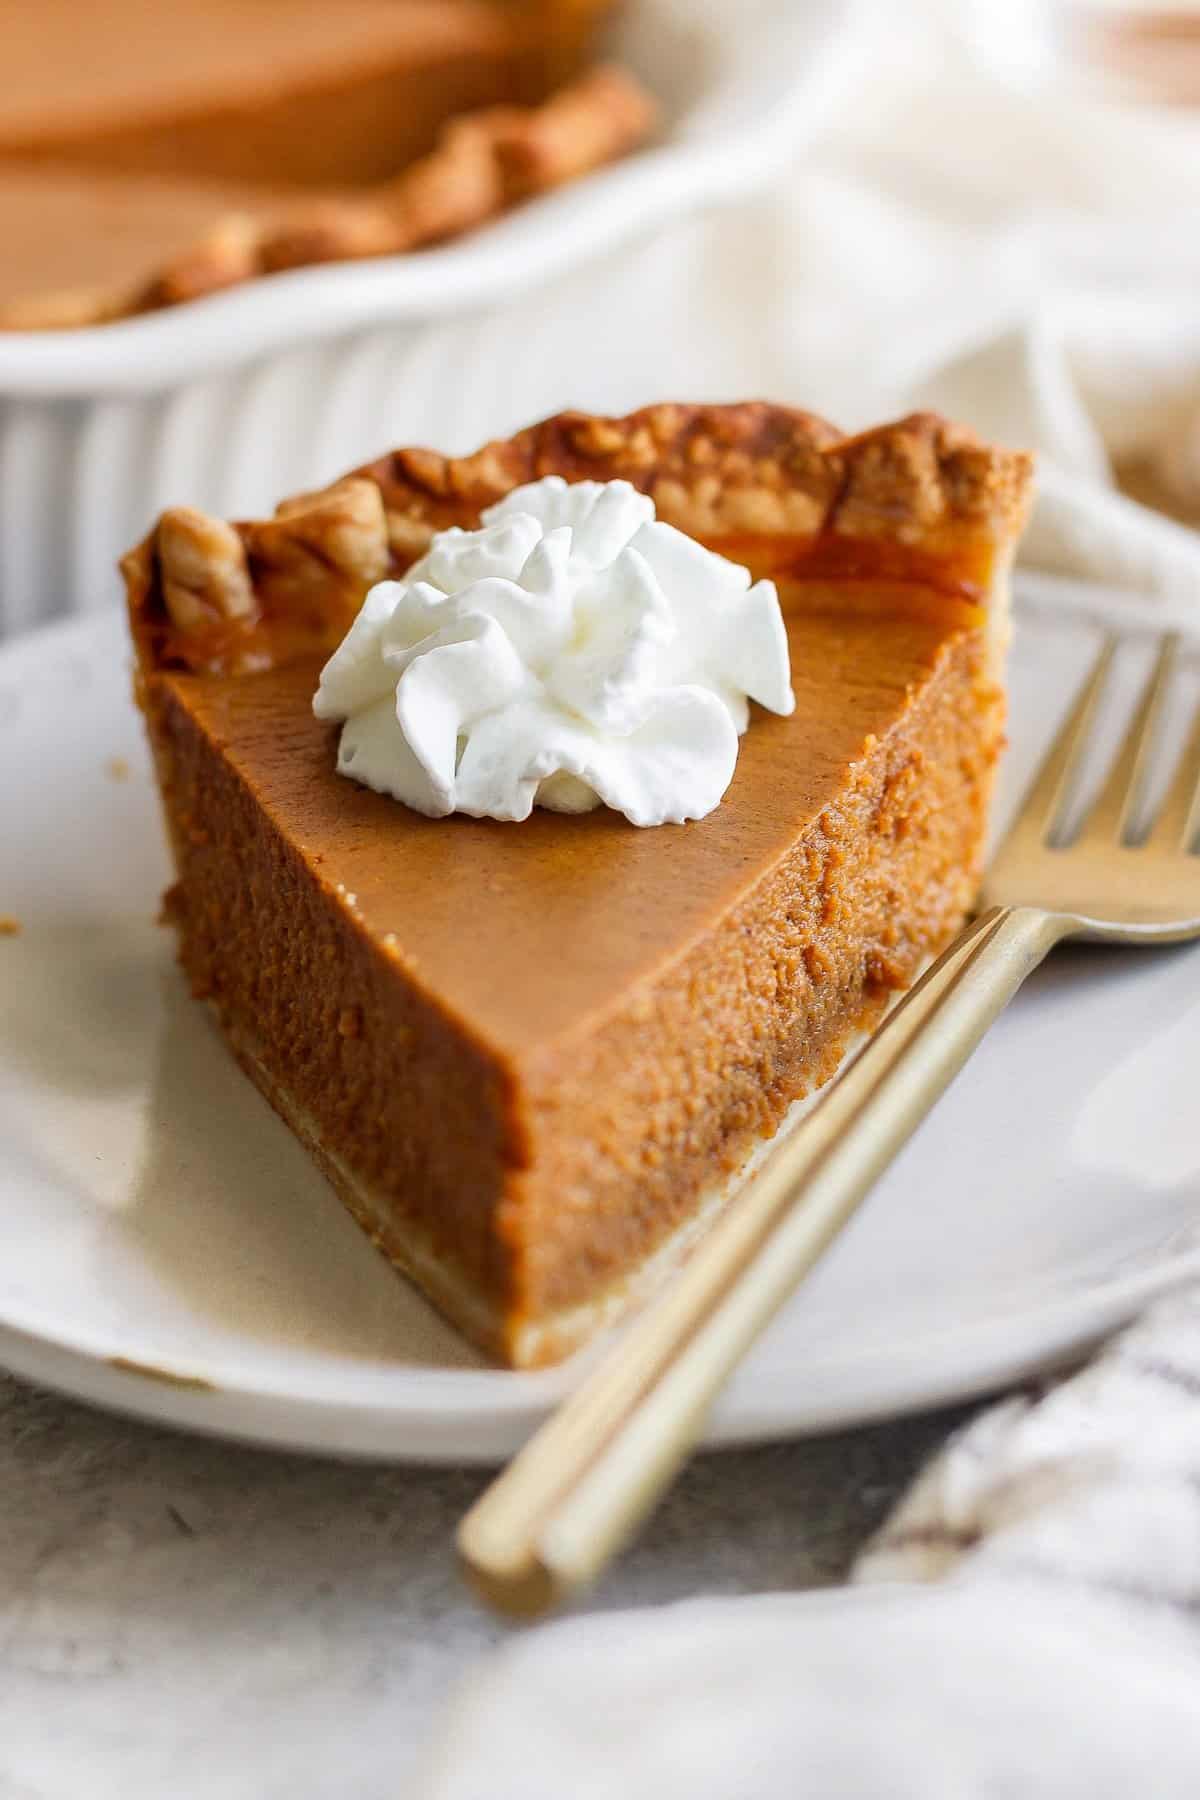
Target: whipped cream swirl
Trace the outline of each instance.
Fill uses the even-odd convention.
[[[653,501],[625,482],[569,484],[555,475],[515,490],[483,513],[481,530],[444,530],[404,578],[373,587],[345,639],[325,666],[313,704],[318,718],[341,722],[338,771],[431,817],[460,813],[503,820],[525,820],[535,804],[572,813],[607,804],[641,827],[700,818],[717,806],[732,777],[751,699],[781,715],[793,711],[787,640],[775,588],[656,518]]]

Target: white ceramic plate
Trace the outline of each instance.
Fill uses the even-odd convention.
[[[185,994],[154,912],[167,873],[153,789],[133,708],[120,620],[114,616],[60,626],[0,652],[0,912],[22,920],[21,935],[0,938],[0,1360],[24,1376],[144,1416],[255,1441],[384,1458],[487,1460],[509,1453],[577,1377],[579,1363],[533,1376],[487,1370],[377,1257]],[[709,1436],[715,1444],[802,1433],[971,1395],[1067,1357],[1170,1284],[1200,1271],[1200,1132],[1194,1098],[1200,1047],[1200,947],[1151,952],[1064,951],[1027,987],[815,1276],[781,1316],[721,1399]],[[1015,651],[1012,793],[1045,740],[1095,642],[1094,599],[1055,594],[1023,603]],[[1200,695],[1200,662],[1192,656],[1176,702]],[[1134,644],[1121,669],[1128,692],[1145,654]]]

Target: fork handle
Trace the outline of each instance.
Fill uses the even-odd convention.
[[[486,1491],[460,1525],[458,1544],[464,1572],[485,1599],[503,1613],[531,1616],[545,1611],[594,1578],[634,1530],[689,1454],[718,1390],[785,1300],[818,1259],[976,1047],[984,1032],[1065,930],[1058,917],[1031,909],[996,907],[970,924],[887,1018],[799,1128],[784,1139],[742,1189],[669,1287]]]

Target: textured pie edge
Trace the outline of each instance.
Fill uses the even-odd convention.
[[[371,585],[408,568],[439,530],[477,525],[481,511],[514,488],[554,473],[573,481],[626,479],[653,498],[660,518],[736,558],[751,543],[758,553],[777,545],[780,578],[916,582],[983,609],[996,640],[1006,628],[1006,578],[1033,496],[1033,459],[1028,453],[989,446],[972,432],[933,413],[917,413],[850,437],[814,414],[764,402],[727,405],[654,404],[618,419],[566,411],[461,458],[415,448],[396,450],[319,491],[282,501],[271,519],[226,523],[189,508],[170,508],[122,562],[139,669],[178,668],[215,673],[251,671],[336,645]]]

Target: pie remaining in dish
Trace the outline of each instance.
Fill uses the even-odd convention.
[[[523,199],[576,176],[636,146],[652,128],[656,108],[631,76],[610,67],[585,69],[600,24],[613,0],[345,0],[325,9],[301,0],[175,0],[148,33],[143,5],[78,6],[75,0],[0,0],[5,63],[0,75],[0,329],[55,329],[108,322],[306,263],[393,253],[459,234]]]
[[[305,1143],[371,1238],[480,1346],[518,1367],[560,1358],[644,1289],[688,1239],[727,1178],[962,923],[980,875],[988,803],[1003,733],[1008,569],[1031,494],[1031,461],[924,414],[847,439],[813,415],[758,403],[729,406],[656,405],[621,420],[566,413],[462,459],[403,449],[260,521],[230,525],[178,507],[124,560],[140,700],[147,718],[178,875],[167,905],[194,994],[210,1003],[240,1063]],[[481,510],[518,485],[545,475],[630,482],[654,498],[659,517],[777,584],[788,630],[796,707],[790,717],[756,716],[723,803],[696,824],[640,831],[613,813],[535,813],[519,826],[457,816],[434,822],[335,773],[335,733],[311,712],[318,673],[372,584],[409,566],[443,527],[477,525]]]

